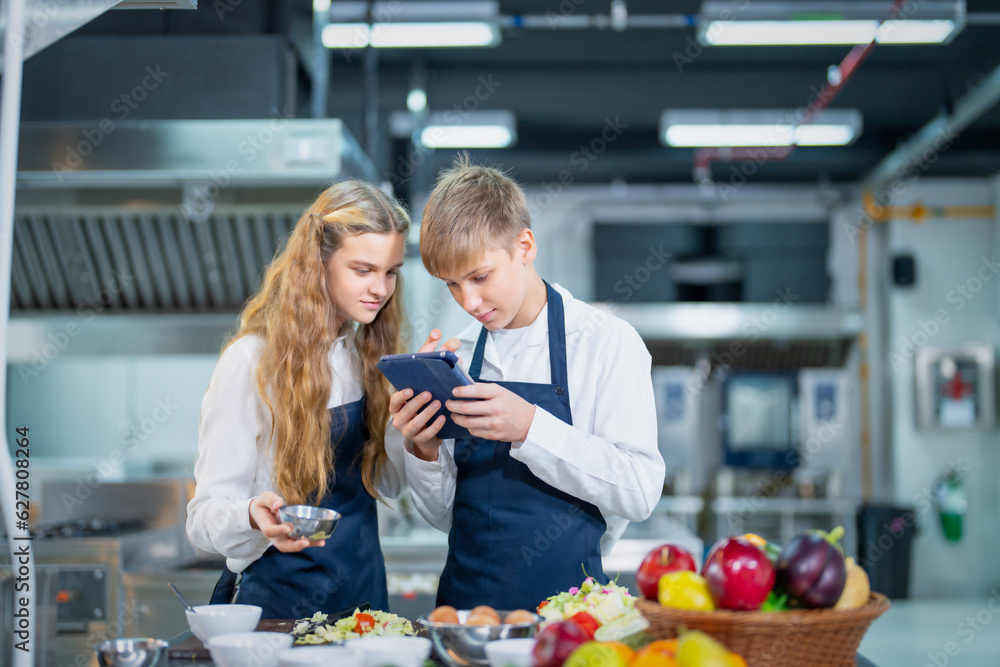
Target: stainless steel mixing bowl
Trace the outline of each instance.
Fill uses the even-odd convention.
[[[154,667],[165,656],[168,646],[167,642],[159,639],[151,638],[125,638],[104,641],[94,647],[100,667]]]
[[[293,531],[288,537],[292,539],[308,538],[315,541],[323,540],[330,537],[342,515],[331,509],[306,505],[286,505],[278,509],[279,520],[283,523],[290,523],[293,527]]]
[[[442,662],[451,667],[486,667],[489,663],[485,650],[487,642],[504,639],[535,637],[541,618],[536,613],[534,622],[517,624],[482,625],[468,626],[463,624],[467,619],[471,610],[458,610],[459,624],[426,621],[426,615],[417,619],[415,623],[418,633],[431,639],[435,653]],[[497,610],[500,618],[505,618],[509,611]]]

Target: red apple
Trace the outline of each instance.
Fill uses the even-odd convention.
[[[761,606],[774,585],[776,576],[773,564],[761,549],[746,539],[738,537],[730,537],[719,541],[711,550],[702,569],[702,575],[707,581],[709,590],[718,608],[734,610],[756,610]]]
[[[681,547],[670,544],[666,544],[653,549],[645,556],[636,573],[636,580],[642,594],[647,600],[658,601],[658,586],[660,578],[665,574],[678,571],[697,571],[694,559],[688,551]]]
[[[586,634],[574,621],[566,620],[546,626],[537,636],[535,645],[533,649],[533,667],[561,667],[570,654],[579,646],[588,641]]]

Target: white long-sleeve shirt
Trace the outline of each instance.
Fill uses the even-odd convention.
[[[666,466],[658,449],[655,408],[651,377],[651,357],[637,332],[626,322],[573,297],[565,288],[555,285],[564,302],[567,349],[568,390],[573,424],[569,425],[537,406],[525,441],[511,443],[511,456],[527,465],[534,474],[552,486],[599,508],[608,527],[601,541],[602,553],[607,556],[629,522],[648,519],[661,495]],[[532,324],[523,328],[488,333],[480,379],[541,383],[551,382],[548,339],[548,303]],[[454,460],[454,439],[443,440],[437,461],[423,461],[412,454],[412,442],[404,442],[406,477],[415,508],[431,525],[445,532],[450,531],[458,468]],[[463,366],[468,370],[482,326],[477,322],[458,335]]]
[[[249,502],[262,492],[275,490],[272,475],[273,456],[268,445],[271,439],[271,416],[257,389],[256,368],[264,340],[255,336],[245,336],[229,346],[221,355],[202,403],[197,462],[194,469],[196,484],[195,494],[187,506],[186,531],[191,542],[202,551],[224,555],[231,571],[240,572],[261,556],[271,544],[260,531],[250,527]],[[334,342],[329,352],[333,376],[327,408],[332,408],[359,400],[364,394],[359,379],[360,360],[354,345],[354,331],[349,330]],[[405,486],[402,445],[387,445],[388,460],[379,479],[378,490],[384,497],[397,498]],[[387,439],[403,439],[397,431],[388,428]]]

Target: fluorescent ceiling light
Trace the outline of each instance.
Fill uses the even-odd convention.
[[[954,21],[947,20],[927,21],[916,21],[905,20],[901,21],[886,21],[878,29],[876,33],[876,41],[881,44],[943,43],[951,37],[955,31],[956,25]]]
[[[715,46],[809,45],[845,45],[870,43],[873,39],[881,44],[941,43],[950,37],[956,28],[953,21],[886,21],[880,27],[878,21],[856,21],[810,20],[806,21],[715,21],[707,23],[700,36],[703,44]]]
[[[419,1],[403,2],[395,0],[390,2],[340,2],[332,4],[327,13],[330,23],[323,28],[323,44],[329,48],[363,48],[369,45],[378,48],[484,47],[499,45],[501,40],[497,21],[499,14],[498,2],[476,1],[450,2]]]
[[[421,132],[421,143],[430,148],[505,148],[510,146],[513,140],[513,135],[509,128],[497,125],[463,125],[459,126],[433,125],[424,128]]]
[[[322,31],[322,43],[326,48],[365,48],[370,44],[370,26],[363,23],[343,23],[325,25]]]
[[[705,1],[698,16],[698,39],[702,44],[714,46],[813,45],[836,45],[865,44],[874,41],[883,44],[947,43],[965,26],[964,3],[930,0],[905,4],[895,20],[889,20],[888,2],[852,2],[820,1],[805,3],[758,0],[738,7],[731,2]]]
[[[714,21],[706,24],[700,35],[704,44],[714,46],[805,45],[832,45],[866,43],[871,42],[875,36],[877,21]]]
[[[412,138],[430,148],[506,148],[516,143],[516,115],[510,110],[490,110],[462,112],[455,110],[445,112],[432,111],[421,121],[415,114],[399,111],[391,113],[389,119],[390,134],[397,138]]]
[[[330,24],[323,28],[322,37],[323,44],[328,48],[363,48],[370,45],[377,48],[424,48],[447,47],[483,47],[494,46],[499,43],[499,33],[496,27],[490,24],[481,22],[440,22],[436,23],[377,23],[370,26],[363,23],[352,23]]]
[[[824,110],[811,123],[795,126],[801,115],[793,111],[777,110],[667,110],[661,115],[660,124],[661,142],[670,147],[706,147],[787,146],[791,145],[808,146],[848,145],[860,135],[862,128],[861,113],[856,110]]]

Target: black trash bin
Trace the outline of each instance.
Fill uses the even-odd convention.
[[[883,594],[890,598],[907,598],[909,591],[909,578],[913,537],[917,531],[916,517],[912,508],[881,505],[870,505],[861,507],[857,516],[858,538],[858,563],[868,574],[872,590]]]

